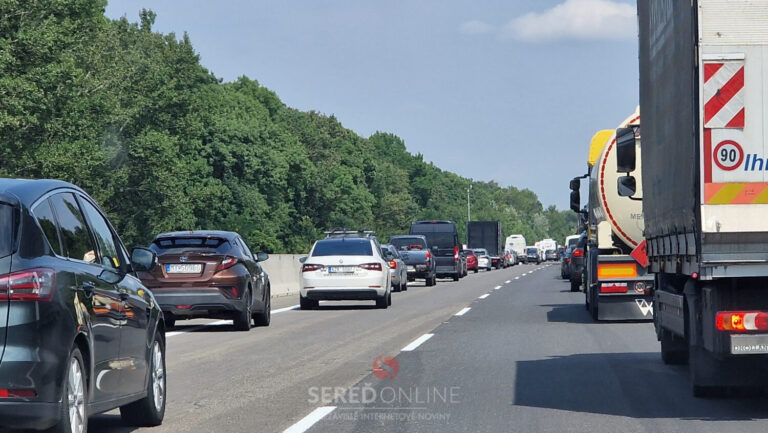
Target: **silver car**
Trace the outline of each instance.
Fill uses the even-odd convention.
[[[394,292],[406,291],[408,282],[407,275],[407,267],[400,256],[396,247],[390,244],[385,244],[381,246],[382,255],[389,264],[392,288]]]

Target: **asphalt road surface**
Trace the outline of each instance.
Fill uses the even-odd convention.
[[[123,426],[116,411],[91,418],[90,432],[312,432],[637,432],[763,432],[768,430],[768,400],[756,398],[697,399],[691,396],[686,367],[663,366],[651,323],[593,323],[584,307],[583,293],[569,293],[569,284],[559,279],[559,267],[541,264],[472,274],[458,282],[442,280],[433,288],[415,282],[406,293],[393,293],[393,306],[379,311],[370,303],[323,303],[316,312],[292,309],[299,299],[289,298],[274,302],[272,326],[234,333],[230,325],[209,321],[184,322],[167,338],[168,404],[164,425],[156,428],[136,429]]]

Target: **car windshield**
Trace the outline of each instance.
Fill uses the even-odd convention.
[[[390,244],[400,251],[424,250],[427,249],[426,242],[420,238],[415,237],[411,238],[390,238]]]
[[[312,252],[311,256],[373,256],[373,251],[369,239],[343,239],[331,239],[321,240],[317,242]]]
[[[231,245],[227,239],[215,237],[158,237],[149,247],[159,255],[168,254],[194,253],[211,254],[224,254],[230,250]]]

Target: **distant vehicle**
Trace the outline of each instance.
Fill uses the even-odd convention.
[[[545,253],[545,257],[547,261],[556,261],[558,258],[558,254],[556,249],[547,249]]]
[[[567,248],[572,246],[576,244],[577,243],[580,236],[579,234],[575,234],[575,235],[566,236],[564,246]]]
[[[426,286],[434,286],[436,283],[436,267],[435,258],[431,251],[426,237],[422,235],[399,235],[390,237],[388,242],[397,248],[401,257],[406,264],[408,281],[415,281],[415,279],[425,279]]]
[[[234,232],[218,231],[183,231],[158,234],[149,247],[158,255],[159,265],[150,272],[140,272],[139,276],[144,284],[152,290],[165,316],[168,327],[173,327],[177,320],[205,317],[233,320],[235,330],[248,331],[252,325],[268,326],[270,322],[271,307],[269,278],[260,263],[268,259],[268,254],[260,252],[254,256],[240,235]]]
[[[426,237],[436,262],[436,273],[438,277],[451,277],[455,281],[459,280],[463,271],[461,262],[460,253],[463,249],[458,239],[458,233],[456,228],[456,224],[452,221],[417,221],[411,224],[410,234],[415,234],[422,235]]]
[[[518,257],[514,250],[509,250],[504,252],[504,256],[503,257],[505,265],[504,267],[510,267],[515,265],[518,264]]]
[[[542,255],[542,261],[552,260],[557,258],[556,253],[553,255],[548,253],[551,251],[556,252],[558,246],[556,241],[552,239],[544,239],[538,243],[537,247],[541,249]]]
[[[390,278],[393,292],[397,292],[406,291],[408,287],[406,286],[408,281],[406,264],[402,259],[397,249],[392,244],[384,244],[381,249],[383,255],[386,260],[388,260],[390,271]]]
[[[468,273],[467,268],[467,255],[466,257],[467,250],[466,250],[462,248],[462,249],[459,254],[461,267],[461,273],[460,278],[466,277]]]
[[[580,290],[583,280],[586,258],[586,248],[588,239],[585,231],[580,236],[576,244],[571,247],[572,249],[570,256],[570,260],[568,264],[568,277],[570,281],[570,288],[571,292],[576,292]]]
[[[478,259],[474,252],[471,250],[464,250],[466,251],[467,263],[467,270],[470,271],[470,270],[475,272],[473,273],[477,273],[479,269],[478,264]]]
[[[334,230],[327,232],[327,238],[315,242],[307,257],[303,259],[300,278],[300,306],[302,310],[317,308],[320,300],[375,300],[377,308],[386,309],[391,303],[391,288],[389,264],[382,254],[380,245],[373,232],[365,231]]]
[[[163,315],[152,294],[134,274],[141,270],[151,270],[157,263],[157,256],[146,248],[134,248],[130,256],[112,225],[90,196],[73,184],[50,180],[0,179],[0,277],[1,285],[0,316],[0,427],[75,433],[87,432],[88,416],[119,408],[123,421],[131,425],[156,426],[162,423],[166,407],[165,342]]]
[[[519,258],[525,255],[526,241],[524,236],[520,234],[514,234],[507,237],[505,241],[505,249],[508,250],[514,251]]]
[[[482,248],[486,250],[491,258],[492,266],[498,269],[505,267],[502,257],[504,250],[502,236],[501,221],[469,221],[467,224],[467,243],[468,247],[473,249]]]
[[[483,269],[490,272],[493,268],[492,260],[487,250],[480,248],[472,250],[477,258],[478,264],[478,269]]]
[[[526,263],[533,263],[540,264],[541,260],[540,250],[536,247],[534,246],[530,246],[526,248]]]
[[[571,255],[573,251],[574,247],[572,246],[566,249],[560,262],[561,264],[561,278],[565,280],[570,278],[570,267]]]

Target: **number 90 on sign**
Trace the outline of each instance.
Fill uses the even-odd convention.
[[[744,154],[743,150],[739,144],[732,140],[726,140],[719,143],[714,149],[713,156],[715,164],[721,169],[725,171],[732,171],[739,167],[742,163],[744,158]]]

